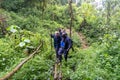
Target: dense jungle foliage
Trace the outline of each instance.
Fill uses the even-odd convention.
[[[22,66],[22,68],[9,79],[12,80],[53,80],[52,72],[52,68],[55,62],[55,53],[51,39],[50,34],[55,32],[58,28],[62,28],[69,29],[71,20],[70,13],[70,7],[69,0],[0,0],[0,78],[4,77],[8,73],[15,68],[16,64],[17,65],[30,54],[31,54],[34,48],[38,46],[40,40],[44,41],[43,45],[40,52],[39,52],[35,56]],[[120,80],[120,5],[119,0],[72,0],[72,12],[73,18],[72,23],[72,34],[73,44],[75,51],[70,50],[67,65],[66,67],[65,62],[63,59],[62,68],[63,80]],[[87,48],[83,49],[81,44],[82,44],[79,34],[80,32],[85,36]],[[31,49],[30,53],[27,53],[28,49]],[[53,48],[51,50],[51,43]]]

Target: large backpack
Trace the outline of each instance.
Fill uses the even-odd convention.
[[[73,50],[71,51],[74,51],[73,45],[73,41],[70,37],[69,41],[71,42],[71,47],[69,47]]]
[[[69,40],[71,44],[71,48],[70,46],[71,49],[73,45],[73,40],[70,38]]]

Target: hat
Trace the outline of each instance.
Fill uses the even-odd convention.
[[[65,32],[63,33],[61,34],[63,35],[67,35],[67,33]]]
[[[62,33],[62,37],[67,37],[67,33],[63,32],[65,33]]]
[[[59,32],[57,31],[55,31],[55,34],[59,34]]]

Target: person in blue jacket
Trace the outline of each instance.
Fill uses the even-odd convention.
[[[58,53],[60,46],[61,39],[60,35],[58,31],[56,31],[55,34],[51,34],[51,38],[55,39],[54,40],[54,47],[56,54],[56,58],[58,58]]]
[[[60,63],[62,60],[62,54],[64,54],[65,61],[67,61],[68,53],[72,45],[71,39],[67,36],[67,33],[62,33],[62,39],[60,44],[60,48],[58,52],[59,58]]]

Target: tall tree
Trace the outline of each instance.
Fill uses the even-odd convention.
[[[110,20],[110,10],[111,12],[110,8],[110,4],[111,6],[110,1],[107,0],[107,23],[109,26]]]
[[[3,0],[0,0],[0,7],[1,9],[1,4]]]
[[[5,35],[7,31],[6,32],[7,23],[6,18],[4,18],[0,13],[0,26],[1,34],[4,35]]]
[[[67,1],[69,2],[69,7],[70,19],[70,38],[71,36],[71,32],[73,25],[73,15],[72,4],[72,0]]]
[[[103,0],[103,5],[105,9],[106,13],[106,24],[108,24],[109,25],[111,21],[111,17],[116,14],[116,11],[117,13],[120,6],[119,0]]]

